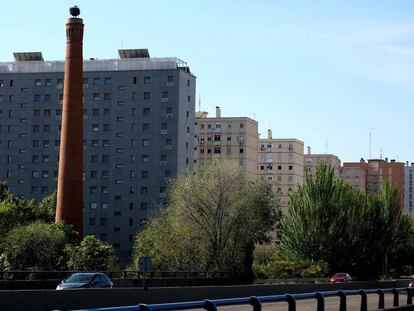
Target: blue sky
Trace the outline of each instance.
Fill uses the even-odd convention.
[[[214,114],[214,106],[221,105],[223,116],[249,116],[259,121],[259,131],[264,138],[270,125],[274,137],[292,137],[300,139],[316,153],[325,153],[328,141],[328,153],[334,153],[344,161],[358,161],[361,157],[369,158],[369,128],[373,128],[372,133],[372,157],[378,158],[382,148],[383,157],[394,158],[403,161],[414,161],[413,125],[414,111],[414,1],[366,0],[295,1],[291,0],[231,1],[172,0],[168,1],[95,1],[91,0],[63,1],[31,1],[15,0],[2,4],[0,61],[13,61],[12,51],[42,51],[45,60],[59,60],[65,57],[65,20],[68,16],[68,8],[75,4],[79,5],[85,24],[84,57],[117,58],[117,48],[148,48],[152,57],[175,56],[187,61],[197,78],[197,93],[201,94],[201,109]]]

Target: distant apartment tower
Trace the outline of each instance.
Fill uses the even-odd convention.
[[[398,162],[394,160],[389,161],[387,159],[373,159],[366,161],[362,159],[358,162],[343,162],[342,176],[346,182],[357,187],[363,191],[371,193],[379,193],[381,189],[383,182],[388,182],[398,188],[401,200],[401,207],[403,207],[404,201],[404,163]]]
[[[311,149],[308,145],[307,149],[307,153],[304,157],[304,165],[305,173],[313,177],[315,177],[317,168],[321,163],[325,163],[326,165],[330,165],[334,170],[335,175],[339,177],[340,171],[341,162],[340,160],[336,155],[330,154],[313,154],[311,153]]]
[[[408,164],[410,163],[407,163],[404,169],[404,175],[405,173],[404,180],[404,209],[406,213],[410,214],[414,214],[414,208],[413,204],[414,190],[413,185],[414,177],[413,179],[414,171],[414,163]]]
[[[112,243],[121,260],[126,260],[131,254],[135,233],[141,229],[151,210],[162,204],[169,179],[183,174],[193,168],[194,152],[194,122],[195,78],[186,63],[176,58],[150,58],[147,49],[119,50],[119,59],[83,61],[83,69],[84,177],[84,234],[93,234],[102,240]],[[55,191],[58,177],[58,163],[64,80],[64,61],[44,61],[40,53],[15,53],[16,61],[0,63],[0,179],[7,182],[11,191],[22,197],[39,199]]]
[[[258,174],[261,179],[266,180],[271,183],[274,193],[278,193],[281,207],[283,212],[287,213],[289,202],[289,195],[293,193],[298,187],[298,186],[303,184],[304,178],[304,144],[302,141],[295,139],[289,139],[273,138],[271,130],[269,130],[267,139],[259,139],[258,144]]]
[[[195,120],[195,154],[194,159],[195,165],[195,169],[201,170],[205,168],[213,158],[231,159],[237,161],[247,174],[255,177],[257,174],[257,152],[258,130],[258,123],[254,120],[247,117],[222,117],[220,108],[216,107],[216,117],[208,117],[208,112],[197,112]]]

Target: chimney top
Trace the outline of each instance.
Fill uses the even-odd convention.
[[[221,118],[221,110],[219,106],[216,106],[216,118]]]
[[[74,6],[69,9],[70,14],[74,17],[76,17],[80,15],[80,9],[76,6]]]

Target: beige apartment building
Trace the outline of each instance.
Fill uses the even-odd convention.
[[[220,107],[216,107],[216,117],[208,117],[208,112],[196,112],[195,125],[195,146],[194,169],[204,169],[207,164],[215,157],[237,160],[249,176],[257,177],[257,152],[258,130],[258,122],[247,117],[222,117]]]
[[[304,176],[304,144],[302,141],[295,139],[273,139],[271,130],[269,130],[267,139],[259,139],[258,144],[258,174],[261,179],[271,182],[274,193],[279,193],[281,209],[286,214],[288,210],[289,200],[289,194],[293,193],[298,187],[298,186],[303,184]]]
[[[308,145],[307,149],[307,153],[304,157],[304,167],[305,173],[313,177],[315,177],[317,168],[318,167],[320,163],[324,163],[333,167],[335,175],[338,176],[340,175],[340,170],[341,162],[339,158],[335,155],[331,154],[313,154],[311,153],[311,149]]]

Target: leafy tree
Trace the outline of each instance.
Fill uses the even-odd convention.
[[[200,269],[214,271],[229,271],[236,275],[246,275],[249,279],[252,275],[253,254],[255,243],[270,240],[270,232],[274,230],[281,214],[277,206],[277,202],[267,184],[261,181],[253,181],[248,178],[236,162],[225,160],[215,160],[203,171],[181,177],[172,184],[170,191],[170,199],[167,209],[150,222],[147,229],[138,235],[135,245],[135,258],[142,256],[151,256],[156,264],[163,268],[178,269]]]
[[[87,235],[89,236],[84,237],[80,244],[76,246],[74,245],[68,245],[65,251],[69,259],[68,260],[67,265],[69,269],[78,270],[108,270],[114,268],[116,260],[114,254],[112,246],[106,243],[99,240],[92,235]]]
[[[315,261],[322,260],[328,263],[332,272],[343,271],[348,271],[361,277],[373,277],[380,275],[385,257],[392,252],[394,246],[404,242],[410,235],[411,228],[410,219],[402,214],[400,207],[400,201],[397,190],[385,183],[379,195],[364,193],[344,183],[343,179],[335,178],[333,168],[322,164],[318,169],[316,179],[306,176],[306,182],[292,195],[289,215],[282,223],[283,234],[280,246],[280,252],[284,257],[295,260],[310,260]]]
[[[31,269],[52,270],[65,268],[66,259],[64,251],[65,246],[74,242],[74,235],[72,230],[64,225],[49,224],[40,222],[35,222],[29,224],[17,227],[8,232],[2,243],[3,255],[9,264],[11,269]]]

